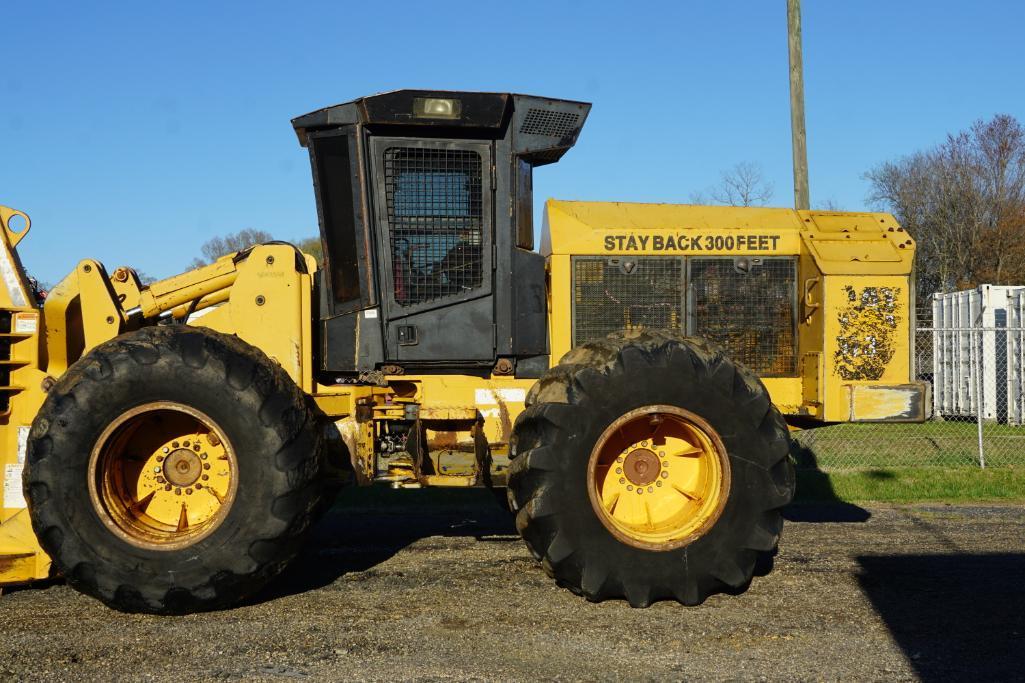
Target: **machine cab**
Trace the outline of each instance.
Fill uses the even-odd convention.
[[[383,368],[393,373],[421,368],[488,369],[524,377],[539,376],[549,365],[544,259],[533,250],[532,169],[556,161],[575,143],[591,106],[586,103],[511,94],[402,90],[368,97],[313,112],[292,120],[300,142],[310,153],[324,254],[320,280],[320,370],[330,373],[363,372]]]

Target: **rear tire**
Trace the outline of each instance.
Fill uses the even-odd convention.
[[[148,328],[129,333],[93,349],[70,368],[49,393],[31,428],[24,478],[33,527],[42,546],[71,586],[121,611],[176,614],[228,607],[255,593],[282,570],[298,551],[320,500],[320,434],[305,397],[289,376],[263,353],[235,337],[200,328],[169,326]],[[184,442],[168,455],[166,449],[138,447],[174,435],[181,413],[200,416],[195,424],[213,425],[204,433],[202,453],[199,438]],[[154,499],[166,510],[183,501],[178,526],[155,520]],[[179,452],[181,474],[152,467]],[[196,511],[206,505],[211,512],[197,528]],[[220,470],[225,482],[217,494],[211,490]],[[132,491],[139,499],[148,491],[149,500],[131,502]],[[113,491],[127,497],[121,508]]]
[[[593,601],[624,597],[634,607],[644,607],[658,600],[673,599],[688,605],[698,605],[713,593],[743,593],[750,583],[758,559],[776,551],[782,524],[781,508],[791,501],[795,486],[794,471],[788,457],[790,441],[786,425],[755,374],[727,359],[719,348],[702,341],[655,331],[619,335],[572,350],[532,388],[514,430],[515,456],[510,466],[509,501],[516,512],[516,526],[529,549],[558,584]],[[705,513],[705,524],[688,536],[658,544],[635,540],[604,521],[595,498],[589,464],[611,425],[624,416],[651,406],[674,407],[708,425],[720,441],[726,492],[718,510]]]

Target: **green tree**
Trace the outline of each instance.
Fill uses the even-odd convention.
[[[298,248],[305,253],[313,256],[319,265],[323,265],[323,254],[322,243],[319,236],[300,238],[295,243]]]

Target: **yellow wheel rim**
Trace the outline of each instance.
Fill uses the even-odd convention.
[[[687,545],[703,535],[716,523],[727,500],[730,486],[730,468],[725,449],[716,431],[699,416],[675,406],[653,405],[630,411],[612,423],[597,441],[591,454],[587,471],[589,497],[598,517],[614,536],[627,544],[651,550],[667,550]]]
[[[149,549],[172,550],[190,545],[209,535],[223,521],[235,498],[238,479],[237,459],[231,445],[220,428],[205,414],[187,406],[172,402],[154,402],[126,411],[103,431],[91,454],[89,464],[89,490],[94,509],[107,527],[128,543]]]

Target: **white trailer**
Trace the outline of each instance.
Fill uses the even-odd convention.
[[[933,296],[933,412],[936,417],[980,417],[984,420],[1020,424],[1025,423],[1025,378],[1023,374],[1025,346],[1022,329],[1025,319],[1025,287],[982,285],[975,289]]]
[[[1009,295],[1007,308],[1008,344],[1008,424],[1025,425],[1025,287]]]

